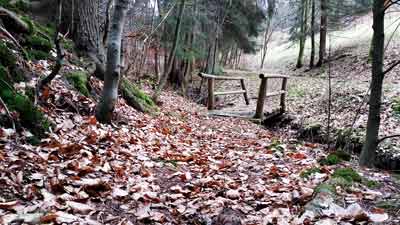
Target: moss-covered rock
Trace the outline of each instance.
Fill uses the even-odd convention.
[[[66,74],[66,78],[70,84],[74,86],[74,88],[82,94],[88,97],[90,96],[90,92],[88,88],[88,75],[86,72],[80,71],[76,71]]]
[[[151,97],[146,94],[141,90],[134,84],[127,79],[126,78],[122,78],[120,86],[121,92],[124,98],[127,102],[127,104],[142,112],[152,112],[157,111],[157,108]]]

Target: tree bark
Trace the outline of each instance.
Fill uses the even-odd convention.
[[[320,32],[320,39],[319,56],[319,60],[317,64],[318,67],[322,66],[323,63],[326,55],[326,50],[327,30],[328,23],[327,6],[327,1],[329,0],[321,0],[321,13]]]
[[[312,68],[314,67],[315,59],[315,24],[315,0],[310,0],[312,1],[311,12],[311,45],[310,62],[310,68]]]
[[[98,121],[103,123],[107,123],[111,122],[114,108],[117,101],[118,95],[118,89],[120,77],[121,67],[121,44],[123,29],[126,13],[128,8],[129,0],[116,0],[115,2],[114,11],[110,23],[110,27],[108,40],[106,73],[104,79],[104,86],[101,100],[100,101],[97,106],[96,113],[96,117]]]
[[[99,0],[84,0],[76,2],[78,3],[77,8],[79,19],[76,29],[73,36],[76,47],[78,49],[92,60],[93,60],[96,65],[96,69],[94,73],[98,78],[103,79],[105,71],[104,65],[106,60],[105,59],[105,52],[103,44],[103,37],[100,31],[100,23],[99,4]]]
[[[373,37],[372,72],[371,93],[369,103],[369,111],[366,136],[365,141],[360,158],[360,165],[362,166],[373,167],[376,157],[376,151],[378,143],[378,139],[380,123],[381,100],[382,96],[382,88],[384,76],[383,66],[384,54],[384,18],[385,6],[383,0],[375,0],[373,4],[373,28],[374,32]]]

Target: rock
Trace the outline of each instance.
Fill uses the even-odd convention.
[[[240,217],[237,212],[233,210],[228,208],[224,208],[221,213],[213,218],[212,221],[211,225],[242,225],[242,223]]]
[[[331,219],[324,219],[319,221],[318,221],[314,224],[317,225],[337,225],[337,222]]]
[[[238,199],[240,198],[240,194],[239,191],[235,190],[230,190],[226,192],[226,197],[233,200]]]
[[[86,204],[81,203],[72,201],[68,201],[67,200],[66,205],[71,208],[74,213],[76,213],[86,215],[95,209],[92,208],[92,207]]]

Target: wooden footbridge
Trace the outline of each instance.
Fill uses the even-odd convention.
[[[287,84],[288,82],[289,76],[281,75],[272,75],[260,74],[259,78],[261,82],[258,91],[258,97],[253,97],[256,99],[255,106],[249,97],[249,92],[246,86],[246,78],[238,76],[220,76],[202,73],[198,74],[202,79],[207,81],[208,92],[207,105],[210,115],[218,116],[235,117],[245,118],[253,120],[262,121],[265,119],[285,113],[286,107]],[[227,95],[243,95],[244,101],[246,105],[238,109],[233,110],[228,108],[227,109],[216,110],[216,96],[224,96]],[[239,82],[238,83],[239,90],[217,91],[214,85],[217,81]],[[279,98],[279,106],[274,109],[271,97]]]

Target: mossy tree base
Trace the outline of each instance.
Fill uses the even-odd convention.
[[[149,96],[142,91],[134,84],[127,79],[126,78],[122,78],[120,85],[120,90],[123,97],[126,100],[127,104],[139,111],[148,113],[157,111],[157,107],[153,101],[150,96]]]

